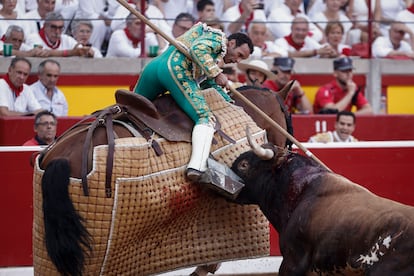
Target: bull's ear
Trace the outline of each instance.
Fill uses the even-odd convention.
[[[289,81],[280,91],[278,91],[279,96],[281,96],[283,100],[286,100],[287,95],[288,95],[292,88],[295,83],[295,80],[293,80]]]

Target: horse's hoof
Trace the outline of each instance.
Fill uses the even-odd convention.
[[[221,265],[221,263],[215,263],[217,264],[204,265],[198,266],[195,271],[190,274],[190,276],[205,276],[209,273],[210,273],[214,274],[219,268]]]
[[[199,182],[203,173],[203,172],[196,170],[197,169],[188,168],[186,172],[186,178],[192,182]]]
[[[217,263],[215,264],[205,265],[204,268],[209,272],[214,274],[220,267],[221,265],[221,263]]]

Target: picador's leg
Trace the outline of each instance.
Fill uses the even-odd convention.
[[[212,126],[203,124],[199,124],[194,126],[192,134],[192,152],[190,160],[187,167],[187,177],[190,181],[197,182],[200,178],[203,172],[205,172],[207,168],[207,160],[209,156],[210,152],[211,145],[215,130]]]

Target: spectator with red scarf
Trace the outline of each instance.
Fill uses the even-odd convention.
[[[26,43],[30,45],[37,45],[42,47],[45,51],[44,55],[47,56],[61,57],[76,56],[82,56],[89,57],[88,53],[90,48],[83,46],[79,43],[72,37],[65,34],[63,34],[64,26],[64,20],[63,16],[59,13],[55,12],[51,12],[46,15],[44,25],[39,32],[29,35],[26,40]]]
[[[274,7],[266,19],[269,23],[268,27],[275,39],[282,38],[288,35],[291,31],[291,25],[294,19],[299,16],[307,18],[308,23],[308,31],[307,35],[316,41],[321,43],[324,37],[322,31],[313,23],[309,19],[304,13],[301,9],[303,4],[301,0],[285,0],[284,3],[275,8]]]
[[[133,57],[138,58],[141,53],[141,27],[142,21],[133,14],[131,12],[126,19],[126,28],[114,31],[111,36],[109,42],[106,57]],[[148,33],[145,37],[146,52],[148,52],[149,46],[154,46],[158,45],[158,41],[153,33]]]
[[[30,115],[42,111],[41,106],[34,96],[30,87],[25,83],[31,71],[31,62],[25,58],[17,57],[12,59],[11,63],[8,69],[8,72],[4,78],[0,80],[0,116],[9,116]]]
[[[275,75],[273,80],[269,79],[264,82],[262,86],[274,91],[278,91],[284,87],[292,78],[293,69],[295,62],[295,60],[289,57],[275,57],[273,63],[271,70]],[[305,94],[299,82],[296,81],[291,91],[285,101],[285,103],[288,107],[291,113],[304,114],[308,114],[312,113],[312,106]]]
[[[309,30],[309,23],[306,17],[298,16],[292,21],[291,28],[291,33],[284,37],[275,40],[275,45],[286,52],[281,54],[282,56],[297,57],[317,57],[320,55],[330,55],[334,51],[331,46],[327,45],[323,46],[313,39],[308,36]]]

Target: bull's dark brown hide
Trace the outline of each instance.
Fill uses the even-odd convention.
[[[414,208],[377,196],[366,189],[339,175],[327,171],[310,158],[294,153],[286,154],[282,159],[266,161],[259,159],[252,151],[241,155],[234,163],[232,168],[246,183],[236,202],[246,204],[257,204],[268,219],[278,232],[280,237],[280,247],[283,259],[279,272],[280,275],[414,275]]]

